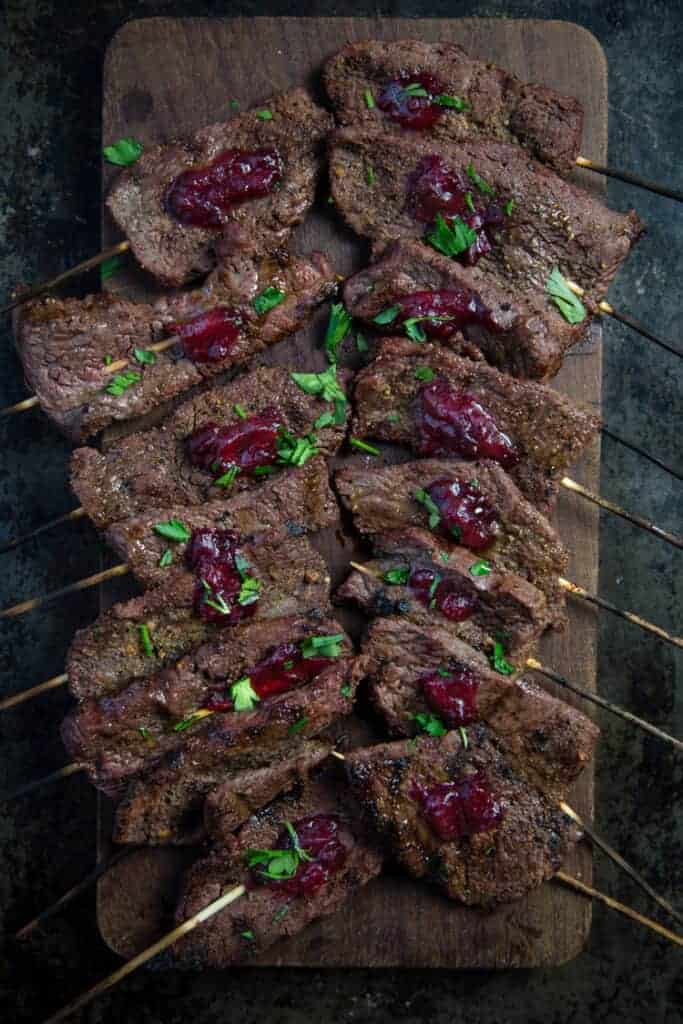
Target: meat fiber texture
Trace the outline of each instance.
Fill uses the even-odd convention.
[[[413,876],[433,881],[441,887],[449,898],[473,906],[489,908],[521,898],[556,873],[581,834],[552,798],[527,778],[523,761],[511,755],[502,739],[489,727],[479,723],[467,728],[467,747],[456,730],[438,738],[424,737],[357,750],[347,756],[347,771],[353,789],[373,825],[378,829],[400,864]],[[443,840],[433,832],[412,792],[415,781],[427,786],[460,780],[480,772],[503,810],[503,819],[489,830],[451,840]]]
[[[252,711],[221,711],[178,730],[178,724],[190,722],[214,695],[226,698],[231,684],[248,675],[255,665],[281,644],[299,644],[310,636],[343,635],[344,655],[330,660],[313,684],[326,689],[334,682],[342,687],[352,664],[352,644],[336,620],[302,616],[260,621],[226,631],[225,638],[214,640],[152,676],[136,679],[118,694],[83,701],[68,714],[62,725],[62,738],[70,757],[86,765],[89,777],[96,787],[115,794],[123,781],[153,768],[166,755],[183,748],[189,740],[201,743],[202,737],[218,727],[225,747],[237,756],[255,742],[272,743],[286,736],[282,732],[290,718],[289,704],[293,699],[299,708],[301,700],[314,692],[310,684],[257,703]]]
[[[565,702],[554,697],[530,681],[500,674],[491,668],[481,654],[458,638],[447,624],[417,625],[402,618],[390,617],[373,622],[363,643],[362,652],[354,666],[354,676],[368,679],[373,703],[384,719],[392,736],[414,736],[419,730],[414,715],[434,712],[424,699],[419,679],[438,670],[470,670],[478,685],[475,699],[477,717],[493,730],[515,761],[523,764],[526,777],[557,800],[562,799],[593,755],[599,732],[592,720]]]
[[[512,200],[513,207],[493,245],[491,253],[480,260],[477,268],[508,294],[511,303],[530,293],[545,297],[548,310],[557,310],[545,289],[554,268],[586,290],[583,300],[589,314],[595,314],[617,270],[644,228],[633,210],[626,214],[611,211],[594,196],[563,180],[548,168],[531,160],[519,146],[495,142],[464,141],[456,145],[412,136],[392,138],[390,145],[383,135],[365,130],[344,129],[333,135],[330,146],[330,180],[335,206],[355,233],[372,240],[378,253],[396,239],[421,240],[428,226],[415,219],[409,199],[410,177],[424,157],[439,154],[450,168],[467,180],[467,168],[470,164],[496,194],[496,203],[504,207]],[[575,327],[574,341],[582,337],[590,321],[587,317]],[[374,170],[374,183],[371,189],[366,182],[368,165]]]
[[[348,852],[343,867],[315,892],[306,896],[290,897],[265,884],[250,886],[246,894],[175,945],[172,954],[176,965],[193,968],[220,967],[252,959],[279,940],[295,935],[312,922],[342,909],[358,890],[379,874],[382,866],[382,856],[373,837],[361,820],[346,787],[327,771],[271,804],[246,821],[229,847],[218,847],[191,867],[184,876],[176,912],[176,923],[182,922],[232,888],[247,881],[249,874],[245,866],[246,850],[273,848],[284,830],[286,820],[295,823],[302,818],[318,814],[337,815],[343,820],[339,835]]]
[[[529,381],[519,381],[484,364],[465,359],[438,345],[417,344],[407,339],[393,338],[385,341],[378,350],[377,358],[358,373],[355,383],[355,415],[353,425],[353,436],[374,438],[410,446],[419,454],[421,442],[419,396],[425,382],[418,377],[427,367],[441,380],[445,380],[456,392],[471,395],[488,411],[501,431],[508,435],[521,454],[519,461],[507,471],[525,497],[547,515],[554,506],[562,477],[595,439],[601,423],[600,417],[586,406],[574,402],[547,386]]]
[[[164,286],[178,286],[210,271],[214,263],[216,246],[224,253],[243,252],[256,255],[272,255],[286,243],[293,228],[300,223],[313,203],[319,170],[321,143],[334,122],[329,114],[314,104],[306,91],[299,88],[269,99],[258,108],[236,116],[226,122],[205,127],[186,140],[148,147],[137,162],[124,170],[114,184],[106,205],[129,243],[137,261]],[[166,191],[180,173],[205,166],[227,149],[253,150],[274,146],[284,165],[280,186],[264,197],[252,199],[232,206],[219,230],[183,225],[166,210]],[[265,108],[273,115],[268,120],[258,116]]]
[[[404,240],[389,244],[380,259],[347,280],[344,287],[344,302],[350,314],[377,329],[373,319],[381,312],[392,307],[402,298],[416,292],[445,290],[472,291],[488,310],[494,327],[470,324],[440,343],[471,358],[471,349],[480,354],[492,365],[516,377],[545,380],[555,375],[560,369],[566,350],[583,335],[585,325],[572,325],[563,317],[544,291],[533,289],[511,291],[506,281],[498,280],[483,263],[473,267],[466,266],[417,241]]]
[[[442,42],[434,43],[406,39],[393,42],[371,40],[349,43],[326,62],[324,73],[325,85],[339,122],[395,135],[403,134],[403,130],[375,105],[369,108],[364,98],[368,89],[376,100],[388,82],[407,74],[430,73],[440,83],[442,93],[462,99],[468,105],[461,111],[446,108],[428,133],[432,140],[453,142],[481,138],[521,143],[535,156],[565,174],[571,170],[580,152],[584,111],[576,99],[539,84],[522,82],[509,72],[490,63],[472,59],[458,44]]]
[[[333,269],[323,255],[315,252],[308,257],[277,260],[257,260],[243,256],[223,261],[201,289],[145,304],[103,294],[91,295],[84,299],[48,297],[26,305],[15,319],[15,338],[27,382],[35,392],[47,416],[73,441],[83,440],[115,422],[136,418],[188,389],[241,363],[291,334],[307,323],[316,307],[328,297],[337,285]],[[147,350],[152,345],[173,336],[173,324],[220,305],[238,308],[244,324],[227,357],[217,362],[197,363],[184,356],[181,342],[156,354],[155,363],[139,363],[134,350]],[[129,360],[129,365],[119,372],[135,371],[141,379],[114,396],[106,390],[115,378],[108,368],[112,361]],[[284,301],[259,317],[251,302],[265,288],[274,286],[285,293]]]
[[[352,601],[368,616],[390,616],[395,629],[400,633],[399,616],[409,634],[435,625],[447,630],[472,648],[478,664],[487,665],[498,635],[505,634],[505,658],[520,671],[550,622],[546,598],[542,591],[518,575],[494,569],[485,575],[472,575],[471,570],[475,562],[474,555],[463,548],[454,548],[419,530],[404,531],[404,547],[393,538],[391,555],[368,562],[362,572],[354,569],[336,594],[336,600]],[[442,580],[453,581],[460,591],[476,598],[475,610],[470,617],[458,622],[445,618],[437,608],[431,608],[415,598],[409,586],[387,583],[385,574],[398,569],[430,569]],[[397,638],[396,658],[400,658],[403,642]]]
[[[403,555],[413,547],[421,549],[429,542],[427,533],[428,515],[424,507],[414,499],[414,493],[441,478],[459,479],[471,484],[473,480],[496,510],[499,522],[498,531],[491,545],[472,558],[487,558],[497,570],[515,573],[532,583],[546,595],[550,619],[556,627],[566,623],[564,592],[558,582],[568,566],[568,555],[553,527],[523,496],[513,482],[496,463],[485,461],[469,463],[445,459],[426,459],[393,466],[376,467],[367,465],[345,467],[337,472],[335,479],[337,489],[344,505],[353,514],[356,526],[364,534],[382,534],[372,543],[376,552],[386,555],[395,552]]]
[[[107,529],[105,536],[110,545],[131,568],[136,578],[145,578],[149,587],[163,584],[168,574],[168,566],[160,564],[166,552],[170,552],[175,565],[183,564],[188,542],[171,542],[157,534],[155,527],[160,523],[176,519],[190,531],[206,528],[228,529],[237,531],[244,541],[257,544],[279,533],[299,537],[338,523],[338,506],[329,485],[327,464],[323,458],[317,456],[300,468],[287,469],[272,478],[266,477],[257,491],[243,491],[222,501],[216,500],[200,505],[165,505],[114,524]]]
[[[78,699],[115,694],[134,679],[147,678],[208,641],[218,640],[234,627],[201,619],[194,613],[193,600],[195,580],[189,572],[171,569],[166,583],[126,602],[112,606],[91,625],[78,631],[67,655],[66,668],[71,693]],[[277,619],[309,612],[321,619],[329,606],[330,579],[326,563],[305,539],[280,534],[257,545],[244,545],[239,551],[250,565],[250,573],[261,581],[261,592],[250,621]],[[141,641],[140,628],[147,625],[152,643],[152,654],[146,652]]]
[[[215,484],[214,474],[192,465],[187,455],[187,441],[195,429],[206,423],[232,424],[242,422],[234,406],[239,405],[252,416],[270,409],[277,411],[285,428],[298,438],[312,432],[317,418],[330,406],[318,397],[305,393],[293,380],[288,368],[261,366],[225,385],[217,386],[183,403],[157,428],[132,434],[102,452],[90,447],[76,449],[71,460],[71,487],[98,529],[145,512],[148,508],[170,505],[196,506],[225,499],[225,490]],[[317,450],[324,456],[335,454],[345,437],[346,422],[315,430]],[[231,495],[263,486],[263,477],[238,474],[231,488]]]

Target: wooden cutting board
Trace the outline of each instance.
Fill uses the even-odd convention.
[[[456,41],[474,56],[503,65],[525,80],[541,82],[579,98],[586,112],[582,154],[604,164],[606,155],[607,88],[605,55],[594,37],[577,25],[560,22],[491,20],[318,18],[192,19],[156,19],[129,22],[116,36],[108,49],[104,71],[103,141],[107,144],[126,135],[150,144],[232,117],[231,99],[243,110],[295,85],[305,84],[322,100],[319,72],[323,60],[348,40],[409,38]],[[590,926],[591,904],[555,883],[548,883],[524,900],[487,915],[450,904],[434,890],[398,875],[382,877],[361,892],[343,911],[268,951],[258,962],[261,966],[490,967],[558,965],[582,950]],[[129,857],[101,879],[98,891],[98,918],[103,937],[112,949],[128,957],[158,937],[169,924],[179,872],[195,851],[144,850]],[[544,642],[542,659],[584,687],[595,688],[596,620],[590,607],[571,602],[569,630]],[[560,499],[556,521],[572,556],[570,578],[594,592],[598,574],[598,517],[593,507],[566,492]],[[332,208],[322,202],[296,233],[293,250],[324,249],[344,276],[363,265],[363,248],[340,223]],[[570,354],[554,386],[599,408],[601,383],[600,328],[594,325],[590,338]],[[310,328],[271,350],[266,360],[308,370],[324,368],[320,346],[324,313]],[[353,546],[341,546],[331,530],[315,542],[329,560],[335,580],[343,577]],[[132,295],[150,295],[149,284],[134,267],[109,279],[106,286]],[[594,490],[599,490],[599,445],[597,441],[572,475]],[[589,767],[570,796],[573,806],[590,820],[592,813],[593,777]],[[566,870],[590,882],[592,862],[584,844],[565,863]],[[107,854],[110,810],[103,799],[99,823],[100,853]],[[102,607],[125,594],[125,582],[102,589]],[[109,245],[119,237],[105,215],[102,242]],[[582,171],[584,186],[601,191],[602,180]],[[105,192],[115,172],[106,165],[103,169]]]

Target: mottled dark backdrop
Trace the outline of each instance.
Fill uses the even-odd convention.
[[[680,62],[683,43],[681,4],[675,0],[472,3],[436,0],[430,5],[405,0],[391,4],[312,3],[305,5],[114,0],[4,0],[0,33],[0,300],[18,280],[40,280],[98,250],[101,65],[106,44],[125,20],[152,15],[353,14],[544,17],[576,21],[592,31],[606,50],[609,63],[611,162],[681,186],[682,131]],[[602,908],[597,908],[588,949],[573,962],[553,970],[488,973],[245,971],[192,976],[139,973],[83,1014],[82,1021],[216,1024],[220,1020],[297,1024],[314,1021],[495,1022],[679,1022],[683,1000],[680,951]],[[663,745],[601,715],[604,737],[598,760],[596,825],[658,888],[672,895],[680,888],[683,858],[680,808],[682,765]],[[7,935],[80,878],[93,862],[94,794],[84,781],[78,777],[4,808],[0,817],[0,934]],[[117,964],[97,935],[91,891],[20,951],[5,943],[0,964],[1,1018],[13,1022],[38,1020]],[[681,467],[679,362],[633,333],[610,322],[605,328],[605,418],[612,428]],[[613,288],[612,301],[679,343],[680,268],[683,256],[683,209],[674,203],[610,182],[609,201],[619,209],[635,202],[650,229]],[[0,521],[3,538],[66,511],[72,502],[65,484],[69,447],[38,412],[2,424],[3,450],[0,459]],[[674,651],[609,616],[601,622],[600,681],[602,693],[672,731],[683,733],[683,701],[677,695]],[[601,535],[601,593],[663,625],[675,626],[681,590],[680,557],[662,543],[622,522],[605,518]],[[1,626],[0,687],[5,694],[60,672],[70,635],[93,616],[92,597],[84,597]],[[2,559],[0,606],[48,588],[55,588],[98,568],[103,550],[92,529],[81,523]],[[56,768],[65,761],[56,730],[67,696],[61,691],[0,717],[0,792]],[[638,509],[670,529],[679,529],[680,485],[608,440],[603,449],[602,492],[628,507]],[[0,406],[25,395],[7,323],[0,325]],[[639,891],[598,858],[597,884],[649,913]]]

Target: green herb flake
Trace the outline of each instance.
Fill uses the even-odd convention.
[[[366,169],[366,181],[368,186],[372,187],[375,183],[376,179],[376,175],[374,170],[372,166],[368,165]]]
[[[442,562],[447,563],[449,562],[449,557],[450,557],[448,552],[443,551],[439,553],[439,557]]]
[[[394,321],[401,311],[400,305],[394,305],[382,311],[374,317],[372,322],[381,326],[388,325]]]
[[[315,657],[336,658],[342,654],[342,644],[344,640],[343,634],[334,634],[309,637],[302,641],[301,646],[301,650],[302,656],[306,659]]]
[[[239,403],[235,403],[233,407],[234,411],[238,417],[242,420],[248,419],[249,415],[246,409]]]
[[[459,111],[463,111],[469,107],[469,105],[466,101],[459,97],[446,94],[440,94],[432,98],[432,101],[438,105]]]
[[[272,111],[266,108],[258,111],[256,116],[261,120],[266,121],[273,119],[273,115]]]
[[[323,401],[339,401],[346,402],[346,395],[336,379],[336,363],[332,363],[325,372],[317,373],[292,373],[291,378],[304,393],[321,397]]]
[[[419,82],[410,83],[401,90],[404,96],[410,97],[427,98],[431,95],[426,88]]]
[[[411,716],[421,731],[429,735],[439,737],[445,735],[448,731],[442,720],[438,716],[428,713],[417,713]]]
[[[239,101],[234,98],[229,101],[229,105],[232,110],[238,110],[239,108]]]
[[[118,398],[129,388],[135,384],[140,382],[142,378],[140,373],[133,371],[125,371],[124,373],[115,375],[105,389],[107,393]]]
[[[462,218],[456,215],[450,219],[450,226],[441,214],[437,212],[434,230],[426,232],[426,241],[434,248],[449,257],[453,258],[458,256],[476,242],[477,235],[475,230],[466,225]]]
[[[485,194],[492,196],[495,194],[494,190],[476,171],[473,164],[469,163],[466,169],[467,175],[479,191]]]
[[[116,273],[126,265],[128,261],[126,256],[122,254],[118,254],[103,261],[100,267],[100,273],[101,281],[105,281]]]
[[[458,729],[460,736],[462,744],[464,750],[467,750],[469,746],[469,742],[468,735],[466,730],[463,726],[459,726]]]
[[[154,530],[159,536],[176,543],[186,542],[190,540],[191,536],[191,532],[187,526],[178,519],[171,519],[167,521],[156,523],[154,526]]]
[[[358,352],[362,354],[367,352],[369,348],[368,343],[365,337],[359,332],[357,332],[356,337],[356,347]]]
[[[222,475],[214,481],[214,485],[222,487],[226,489],[230,489],[240,471],[240,467],[233,465]]]
[[[450,677],[451,673],[448,669],[442,668],[440,667],[437,671],[439,676],[446,678]]]
[[[432,599],[435,595],[442,578],[439,574],[435,574],[434,578],[431,583],[429,588],[428,595],[430,602],[430,607],[433,603]]]
[[[223,615],[229,615],[231,611],[230,605],[225,600],[222,595],[218,593],[214,593],[208,582],[204,578],[200,578],[200,582],[204,590],[203,603],[207,605]]]
[[[173,726],[173,731],[177,733],[182,732],[189,728],[198,721],[207,716],[202,715],[197,715],[197,713],[193,713],[185,719]]]
[[[393,412],[388,414],[386,418],[387,422],[391,423],[395,423],[399,421],[400,417],[397,412]]]
[[[277,911],[273,918],[273,923],[278,923],[288,914],[289,910],[289,905],[285,904]]]
[[[173,563],[173,554],[171,550],[167,548],[163,553],[160,559],[158,564],[159,568],[166,568]]]
[[[505,203],[504,207],[504,211],[507,216],[511,216],[515,205],[515,200],[512,198]]]
[[[249,941],[256,941],[252,930],[247,930],[240,933],[241,937]]]
[[[260,700],[259,696],[253,688],[250,678],[245,676],[238,680],[230,686],[230,696],[233,702],[234,712],[251,711]]]
[[[133,138],[120,138],[117,142],[103,148],[103,155],[108,162],[115,165],[124,167],[132,164],[138,160],[143,151],[143,145]]]
[[[341,695],[348,699],[352,697],[352,689],[349,683],[345,683],[340,689]]]
[[[157,362],[157,357],[156,353],[150,350],[135,348],[134,351],[134,357],[138,363],[146,365],[153,365]]]
[[[247,606],[256,602],[260,598],[261,582],[257,578],[247,575],[243,578],[238,597],[238,603],[242,606]]]
[[[288,735],[293,735],[301,731],[307,725],[310,720],[309,716],[304,716],[291,725],[288,730]]]
[[[260,867],[259,874],[275,880],[285,880],[294,877],[299,867],[300,859],[295,849],[288,848],[283,850],[273,849],[257,849],[251,848],[246,850],[245,857],[249,867]]]
[[[482,577],[490,574],[492,570],[491,564],[486,560],[478,560],[469,567],[469,574],[474,577]]]
[[[465,202],[468,208],[472,213],[476,212],[475,204],[474,203],[472,193],[469,191],[465,193]]]
[[[154,657],[155,653],[151,638],[150,629],[146,624],[142,624],[138,627],[141,646],[146,656],[150,657]]]
[[[504,658],[504,649],[503,644],[497,640],[494,643],[493,651],[489,658],[494,669],[501,674],[506,675],[510,675],[514,674],[515,670],[514,666]]]
[[[412,340],[419,343],[425,342],[427,340],[427,336],[424,330],[420,325],[420,321],[427,318],[419,317],[413,317],[406,320],[403,325],[407,336]]]
[[[107,353],[104,357],[103,361],[105,366],[108,366],[112,364],[114,360],[112,356],[108,354]]]
[[[299,467],[304,465],[309,459],[319,453],[315,443],[315,435],[308,435],[303,438],[296,438],[283,428],[279,431],[276,443],[278,454],[278,460],[280,464]]]
[[[252,304],[256,312],[260,317],[284,301],[286,293],[274,286],[270,286],[255,297]]]
[[[375,108],[375,102],[373,94],[369,88],[364,91],[364,99],[367,109],[371,110]]]
[[[374,456],[380,456],[381,452],[378,448],[352,436],[349,440],[349,444],[353,447],[359,450]]]
[[[441,515],[438,508],[426,490],[422,489],[417,489],[413,495],[416,501],[423,505],[429,514],[428,524],[431,529],[435,529],[439,524],[441,520]]]
[[[142,726],[138,728],[140,733],[143,739],[148,740],[151,738],[151,734],[147,728]]]
[[[341,303],[334,303],[331,307],[329,320],[324,341],[325,350],[330,363],[337,364],[337,350],[349,331],[352,323],[352,317]]]
[[[275,468],[271,466],[257,466],[253,471],[253,476],[264,476],[271,475],[276,472]]]
[[[428,366],[420,366],[414,372],[415,379],[426,382],[432,382],[436,377],[435,372]]]
[[[383,581],[391,585],[404,585],[408,582],[410,575],[410,567],[401,567],[403,568],[391,569],[384,573],[383,577]]]
[[[571,324],[581,323],[586,317],[586,309],[578,297],[569,287],[566,280],[557,266],[551,273],[546,284],[546,290],[564,318]]]
[[[334,413],[328,410],[326,410],[315,420],[313,425],[315,430],[319,430],[329,426],[334,425],[335,421]]]

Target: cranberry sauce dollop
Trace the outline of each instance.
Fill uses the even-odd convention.
[[[433,99],[442,94],[443,89],[436,77],[428,73],[403,73],[398,78],[391,80],[385,84],[377,99],[377,107],[393,121],[405,129],[421,131],[431,128],[444,112],[444,108]],[[416,86],[428,95],[411,95],[412,90],[405,91],[410,86]]]
[[[252,870],[252,881],[262,884],[266,884],[271,888],[291,896],[307,896],[321,888],[329,879],[340,871],[347,860],[348,850],[340,838],[341,822],[339,818],[333,815],[319,814],[299,819],[292,823],[300,846],[311,859],[301,861],[294,876],[288,879],[272,879],[265,877],[257,865]],[[287,830],[279,834],[275,849],[290,849],[294,847],[294,840]]]
[[[246,673],[254,690],[262,701],[297,688],[310,682],[315,678],[331,663],[331,659],[324,657],[303,658],[299,643],[283,643],[274,648],[269,654]],[[233,706],[232,700],[221,693],[214,693],[208,699],[205,706],[215,711],[231,711]]]
[[[440,527],[450,538],[458,541],[462,546],[475,551],[485,548],[494,540],[499,528],[499,521],[496,511],[490,502],[477,488],[459,478],[439,478],[425,489],[438,509],[441,516]]]
[[[210,163],[202,167],[186,170],[176,177],[166,192],[165,205],[168,212],[184,225],[205,228],[221,228],[226,215],[235,204],[268,195],[281,180],[283,172],[282,160],[277,150],[271,147],[252,151],[229,149],[222,152]]]
[[[469,326],[480,326],[494,333],[503,330],[474,291],[464,288],[452,288],[432,291],[419,291],[399,298],[396,302],[400,309],[399,317],[385,328],[394,333],[396,326],[410,319],[417,318],[422,329],[427,337],[442,340],[449,338],[452,334]]]
[[[456,782],[438,783],[428,787],[414,779],[409,795],[420,803],[422,813],[434,833],[442,840],[454,840],[495,828],[503,818],[503,809],[494,796],[482,772],[464,777]]]
[[[208,422],[197,428],[187,440],[189,458],[193,465],[219,476],[232,467],[236,467],[240,473],[252,475],[257,468],[272,465],[278,460],[277,439],[281,423],[279,415],[275,409],[270,408],[257,415],[225,425]]]
[[[425,701],[430,708],[437,713],[449,728],[455,728],[471,723],[479,717],[476,705],[476,696],[480,682],[472,671],[464,667],[454,668],[442,669],[422,675],[418,681]]]
[[[196,363],[204,363],[219,362],[227,357],[240,334],[244,321],[241,311],[237,308],[225,306],[218,306],[188,320],[171,324],[168,328],[169,333],[180,337],[185,357]]]
[[[417,568],[411,572],[408,582],[409,587],[417,599],[423,604],[438,611],[447,619],[458,622],[470,618],[478,606],[478,599],[473,589],[468,589],[451,574],[441,574],[437,571],[429,568]]]
[[[418,395],[419,445],[420,454],[427,457],[456,455],[468,459],[486,458],[496,461],[506,470],[520,462],[520,452],[509,436],[499,429],[493,417],[473,394],[455,389],[444,379],[437,379],[421,387]]]
[[[193,594],[194,611],[203,620],[214,622],[222,626],[228,626],[252,615],[255,611],[257,598],[240,604],[239,598],[243,583],[248,570],[240,569],[237,562],[239,536],[234,530],[203,528],[194,531],[186,553],[187,564],[195,575]]]
[[[408,201],[416,221],[432,225],[439,213],[447,220],[457,216],[470,228],[476,232],[477,238],[458,258],[467,265],[474,266],[480,257],[491,252],[495,232],[504,226],[505,214],[500,206],[481,194],[469,179],[453,169],[436,153],[423,158],[409,177],[407,187]]]

